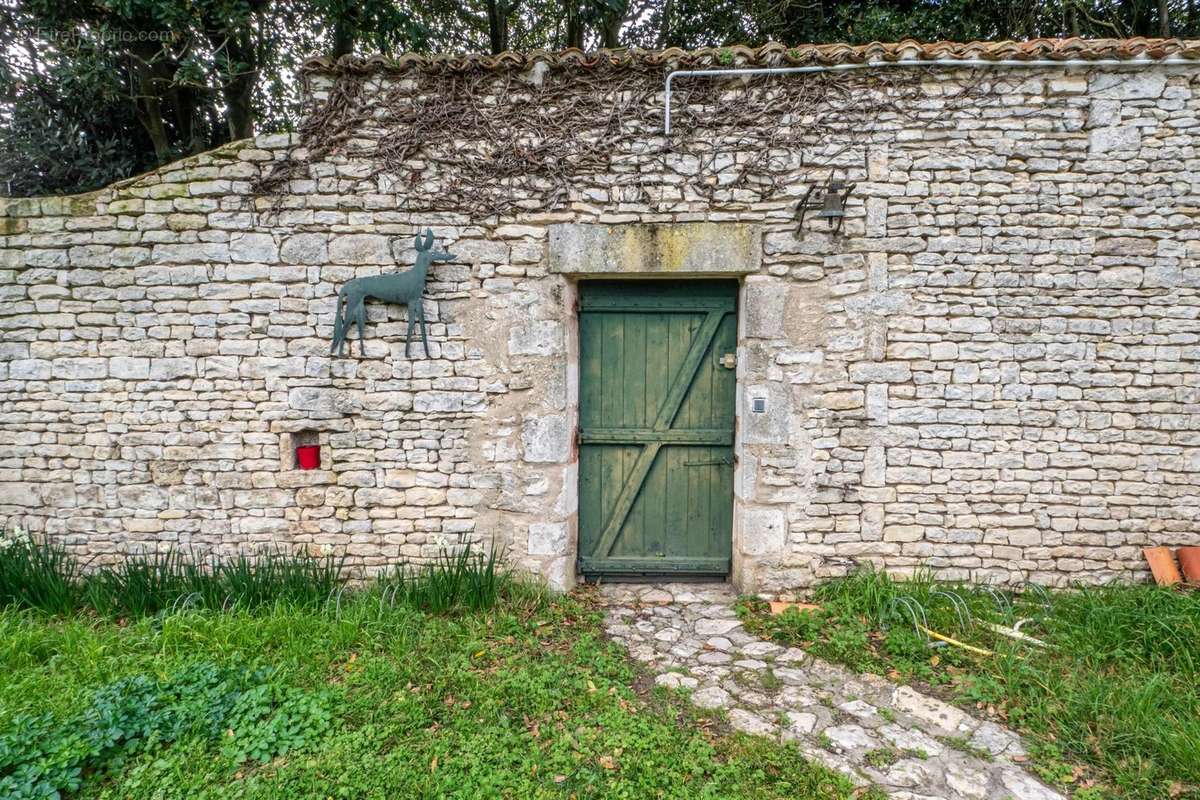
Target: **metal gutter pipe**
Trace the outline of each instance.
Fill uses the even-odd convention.
[[[1120,67],[1140,67],[1166,65],[1200,66],[1200,60],[1175,57],[1158,59],[1122,59],[1022,60],[942,59],[885,61],[872,61],[857,63],[788,67],[676,70],[666,76],[665,87],[664,136],[671,133],[671,113],[672,83],[675,78],[700,77],[725,77],[843,72],[856,70],[909,67],[1022,68]]]

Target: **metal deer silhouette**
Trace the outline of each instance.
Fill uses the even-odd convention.
[[[365,302],[367,298],[406,305],[408,321],[405,343],[405,356],[409,358],[409,349],[415,320],[420,317],[420,330],[426,355],[429,354],[422,296],[430,264],[435,261],[444,261],[453,259],[452,253],[433,249],[433,232],[427,228],[423,243],[419,233],[415,238],[415,247],[418,253],[415,266],[405,271],[357,278],[348,281],[338,293],[332,342],[330,352],[341,356],[352,324],[357,324],[361,354],[363,343],[366,317]]]

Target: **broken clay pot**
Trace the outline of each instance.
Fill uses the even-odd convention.
[[[1180,583],[1182,579],[1179,569],[1176,565],[1174,556],[1169,547],[1153,547],[1143,549],[1143,553],[1150,567],[1152,573],[1157,584],[1161,586],[1166,586]]]
[[[1182,547],[1177,550],[1177,555],[1180,567],[1184,576],[1189,583],[1200,584],[1200,546],[1191,546],[1189,547]]]

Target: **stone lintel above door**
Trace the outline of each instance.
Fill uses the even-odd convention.
[[[549,228],[549,264],[551,273],[573,275],[644,276],[732,276],[758,272],[762,261],[761,226],[756,224],[734,223],[692,222],[686,223],[634,224],[554,224]]]

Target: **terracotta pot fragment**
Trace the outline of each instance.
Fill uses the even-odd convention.
[[[1176,564],[1174,556],[1168,547],[1154,547],[1143,549],[1143,553],[1149,565],[1157,585],[1166,586],[1182,582],[1182,577]]]
[[[1184,576],[1189,583],[1200,584],[1200,546],[1193,546],[1189,547],[1182,547],[1178,549],[1176,554],[1178,558],[1179,564]]]

